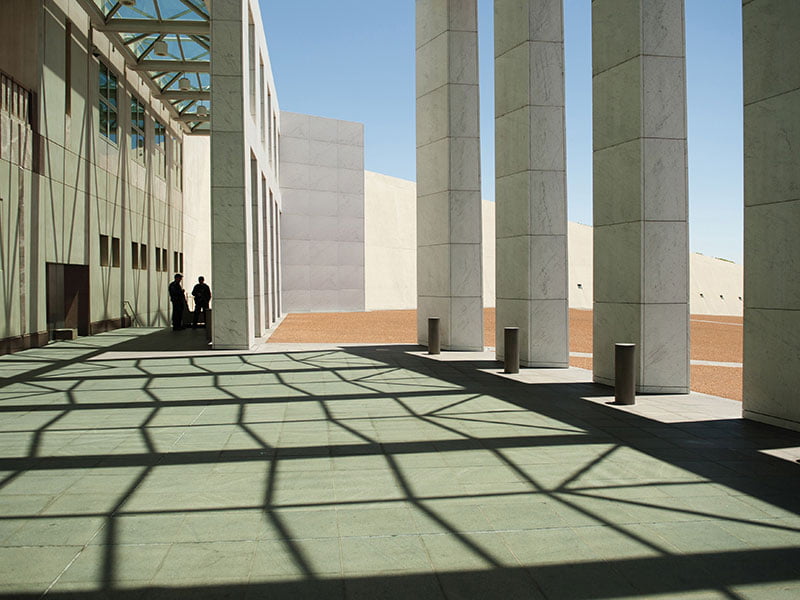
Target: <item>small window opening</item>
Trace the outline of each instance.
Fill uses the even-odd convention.
[[[121,255],[120,238],[113,237],[111,245],[111,262],[113,267],[120,267],[121,261]]]
[[[100,266],[109,266],[109,240],[108,236],[100,234]]]

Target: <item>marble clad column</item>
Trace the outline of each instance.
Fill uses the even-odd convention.
[[[253,340],[252,285],[250,170],[250,159],[245,136],[245,92],[247,83],[244,71],[248,63],[246,52],[248,22],[244,0],[228,0],[212,2],[211,21],[213,43],[211,49],[211,182],[212,273],[213,342],[216,349],[248,349]]]
[[[563,0],[495,0],[496,221],[496,341],[498,358],[503,358],[503,327],[520,327],[520,363],[525,366],[544,367],[569,367],[568,309],[567,216],[565,163]]]
[[[427,318],[441,318],[441,345],[444,350],[483,351],[482,265],[477,28],[477,0],[416,0],[417,235],[417,287],[418,341],[427,345]]]
[[[592,0],[593,75],[594,307],[593,371],[595,382],[614,384],[614,342],[637,343],[637,392],[689,393],[689,343],[688,292],[689,268],[687,207],[686,106],[684,18],[684,0]]]
[[[800,63],[797,58],[800,51],[800,3],[780,0],[748,0],[743,3],[744,110],[744,333],[743,416],[800,431],[800,275],[800,115]]]

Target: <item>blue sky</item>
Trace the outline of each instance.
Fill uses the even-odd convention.
[[[296,2],[261,0],[261,8],[280,107],[285,110],[365,123],[365,168],[405,179],[415,180],[414,2],[407,0],[309,0]],[[686,27],[689,157],[690,242],[692,251],[742,262],[742,129],[741,3],[733,0],[686,0]],[[567,164],[569,219],[590,225],[592,221],[591,182],[591,79],[590,0],[565,0]],[[483,197],[494,199],[493,1],[478,0],[481,92],[482,177]]]

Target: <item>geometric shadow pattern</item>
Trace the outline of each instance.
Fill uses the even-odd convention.
[[[666,422],[606,406],[610,389],[590,384],[555,382],[528,383],[497,376],[497,363],[431,360],[416,346],[361,346],[244,353],[160,348],[151,330],[127,329],[1,357],[0,369],[0,597],[7,598],[395,598],[800,598],[800,465],[786,459],[800,444],[800,434],[734,418],[711,418],[688,406],[686,418]],[[204,341],[204,333],[187,331],[183,341]]]

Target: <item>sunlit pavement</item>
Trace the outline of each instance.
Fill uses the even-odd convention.
[[[698,394],[639,398],[636,407],[612,407],[613,390],[591,384],[586,370],[524,370],[520,375],[503,375],[489,353],[427,355],[417,346],[346,346],[271,344],[254,353],[206,351],[204,330],[168,331],[126,329],[0,358],[0,596],[74,598],[537,598],[800,598],[800,434],[740,420],[740,403]]]

